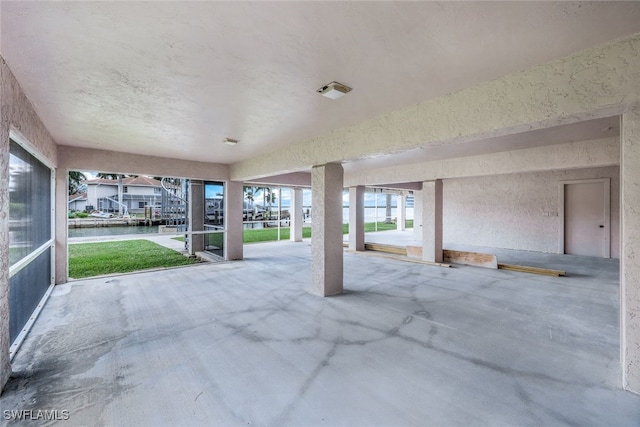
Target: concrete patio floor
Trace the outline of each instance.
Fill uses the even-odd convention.
[[[563,265],[569,276],[557,278],[463,266],[448,269],[345,252],[345,295],[325,299],[310,295],[310,243],[275,242],[245,246],[246,260],[71,282],[57,287],[13,362],[13,376],[0,399],[1,410],[68,410],[71,418],[60,425],[162,425],[383,426],[577,426],[640,426],[640,396],[620,390],[617,261],[552,255],[556,265]]]

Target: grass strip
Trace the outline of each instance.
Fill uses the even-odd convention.
[[[270,241],[274,241],[278,240],[278,231],[276,226],[272,228],[248,229],[244,229],[243,236],[243,243],[253,243]],[[378,222],[377,231],[397,230],[397,227],[395,223]],[[290,237],[290,231],[289,227],[281,227],[280,232],[280,240],[288,240]],[[369,223],[365,223],[365,232],[372,232],[376,231],[376,225],[373,221]],[[303,238],[307,238],[311,237],[311,227],[303,227]],[[348,234],[349,230],[349,224],[343,224],[343,234]],[[413,220],[408,220],[406,224],[407,228],[413,228]],[[184,237],[179,236],[172,239],[184,242]]]
[[[171,267],[196,263],[197,261],[186,257],[178,252],[150,241],[142,240],[132,240],[109,242],[69,244],[69,276],[73,278],[83,278],[106,274],[123,273],[155,268]]]

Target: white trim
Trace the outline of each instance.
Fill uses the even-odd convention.
[[[12,361],[21,345],[37,319],[48,299],[55,285],[51,284],[32,313],[29,319],[23,328],[10,347],[10,361]]]
[[[610,191],[611,187],[610,178],[598,178],[595,179],[559,181],[558,198],[559,202],[558,213],[559,222],[558,233],[558,253],[565,254],[565,189],[566,185],[575,184],[600,183],[604,184],[604,227],[605,231],[604,248],[604,258],[611,258],[611,223],[610,202],[611,204]]]
[[[33,261],[39,256],[47,250],[54,246],[55,242],[52,238],[38,248],[27,255],[14,264],[10,266],[10,278],[12,277],[24,268]]]
[[[50,218],[51,224],[51,238],[52,242],[51,247],[50,270],[50,285],[55,284],[56,270],[56,202],[56,169],[50,169],[51,175],[51,194],[50,192],[51,212]],[[68,188],[68,181],[65,187]]]
[[[22,147],[29,153],[51,170],[55,170],[56,167],[51,160],[46,157],[37,151],[37,149],[20,133],[16,129],[10,128],[9,134],[10,140],[12,140]]]

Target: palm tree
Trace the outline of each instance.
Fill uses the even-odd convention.
[[[271,215],[272,203],[274,203],[275,202],[277,197],[271,188],[265,188],[266,194],[266,199],[269,205],[269,219],[271,219]]]
[[[77,171],[69,171],[68,190],[69,195],[75,194],[81,191],[84,186],[83,182],[87,179],[85,175],[81,172]]]
[[[254,187],[244,186],[245,199],[249,201],[249,205],[251,210],[253,208],[254,196],[255,194]]]

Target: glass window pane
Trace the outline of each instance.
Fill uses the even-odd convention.
[[[51,218],[51,170],[13,141],[10,141],[10,168],[9,191],[10,200],[9,219],[10,265],[14,264],[48,241],[52,237]]]
[[[205,201],[204,206],[205,213],[204,218],[204,231],[220,231],[224,230],[225,223],[224,216],[224,184],[221,182],[204,182]],[[224,257],[224,233],[205,234],[205,251]]]

